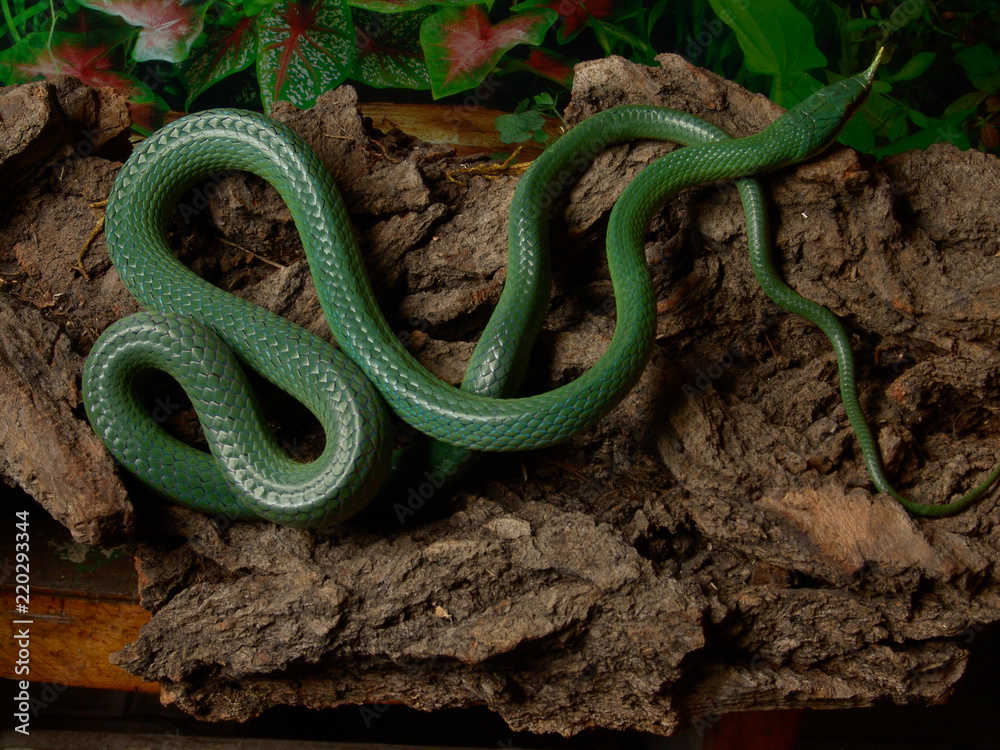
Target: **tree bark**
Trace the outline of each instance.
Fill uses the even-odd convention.
[[[1000,513],[994,493],[954,519],[913,519],[890,498],[873,492],[840,401],[834,355],[818,328],[770,304],[750,272],[739,196],[726,184],[691,189],[672,200],[653,222],[645,249],[660,301],[656,352],[633,394],[595,428],[549,451],[486,458],[458,490],[425,502],[418,491],[331,531],[297,531],[264,524],[221,524],[157,500],[118,475],[87,429],[77,393],[82,357],[108,322],[136,309],[110,266],[101,235],[82,259],[87,278],[72,267],[97,218],[87,203],[106,197],[125,143],[112,137],[91,155],[68,160],[65,134],[52,162],[52,135],[38,136],[32,183],[13,200],[0,237],[3,341],[0,363],[4,477],[31,492],[83,542],[129,544],[139,565],[142,602],[154,615],[136,642],[115,656],[115,663],[163,686],[163,699],[205,719],[245,719],[279,703],[314,707],[398,701],[421,709],[486,704],[517,730],[572,734],[590,726],[666,733],[725,712],[776,707],[837,707],[945,700],[964,670],[969,640],[1000,615]],[[996,158],[943,144],[876,162],[839,146],[812,162],[765,177],[777,257],[791,285],[841,316],[853,338],[863,402],[897,486],[917,501],[939,502],[977,482],[998,458],[1000,208],[991,198],[1000,173]],[[316,148],[345,194],[381,304],[400,336],[430,369],[455,384],[505,281],[505,213],[518,178],[453,172],[470,163],[396,131],[378,132],[360,116],[354,91],[342,86],[305,113],[281,106],[275,112]],[[271,188],[241,174],[208,181],[183,200],[170,229],[181,258],[206,277],[329,337],[288,211]],[[568,207],[553,227],[554,294],[526,388],[530,393],[568,382],[596,361],[614,332],[613,299],[602,247],[608,214],[623,186],[670,144],[636,142],[607,150],[568,195]],[[738,137],[759,131],[781,113],[776,105],[667,54],[651,69],[615,58],[579,65],[568,115],[571,123],[617,103],[657,104],[701,115]],[[285,422],[277,427],[297,453],[314,451],[312,430]],[[0,91],[0,105],[25,91],[57,107],[45,84]],[[171,429],[194,434],[190,412],[176,409]]]

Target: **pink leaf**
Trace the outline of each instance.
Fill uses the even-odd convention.
[[[605,19],[622,13],[619,0],[528,0],[517,4],[512,9],[516,11],[529,9],[548,8],[558,12],[560,19],[557,29],[557,40],[560,44],[564,44],[577,35],[584,28],[589,25],[592,18],[599,19]]]
[[[567,88],[571,88],[573,79],[573,61],[543,48],[537,48],[531,50],[527,59],[514,67],[532,71],[536,74],[562,85]]]
[[[54,33],[50,41],[48,32],[36,32],[24,38],[14,47],[0,57],[0,68],[6,68],[6,75],[2,76],[9,83],[21,83],[62,74],[76,77],[87,85],[111,87],[134,90],[135,79],[118,71],[121,67],[112,55],[125,39],[122,34],[104,32],[99,34]]]
[[[132,55],[136,61],[161,60],[176,63],[186,59],[195,40],[203,28],[207,2],[187,4],[177,0],[79,0],[80,4],[99,11],[120,17],[130,25],[141,27]]]
[[[444,7],[423,22],[420,36],[432,85],[433,94],[437,98],[473,87],[483,80],[507,51],[520,44],[539,45],[557,16],[555,12],[548,10],[536,10],[517,14],[492,26],[482,6],[474,5],[460,8]]]
[[[15,84],[58,75],[71,75],[90,86],[115,88],[127,91],[130,97],[129,109],[134,129],[147,135],[162,124],[167,110],[166,104],[141,80],[121,72],[120,55],[114,54],[135,32],[128,30],[109,31],[105,29],[88,33],[38,32],[27,35],[11,48],[0,52],[0,82]]]

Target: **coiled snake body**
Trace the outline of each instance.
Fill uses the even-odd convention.
[[[344,520],[364,506],[391,472],[404,471],[405,461],[391,459],[388,408],[433,440],[423,454],[451,474],[475,451],[510,451],[549,446],[591,426],[623,398],[638,379],[653,349],[656,315],[655,298],[643,251],[649,220],[671,195],[690,185],[735,177],[744,204],[754,269],[765,291],[780,305],[817,323],[832,340],[838,358],[843,399],[877,489],[892,493],[912,511],[935,516],[964,507],[1000,477],[1000,466],[973,492],[948,505],[916,505],[897,495],[883,475],[878,451],[859,406],[847,336],[830,311],[798,296],[781,281],[771,263],[763,198],[757,183],[745,176],[804,160],[826,148],[864,99],[879,60],[867,72],[826,87],[753,136],[736,140],[695,116],[654,107],[628,106],[600,112],[569,131],[539,157],[520,181],[510,207],[508,272],[503,294],[473,354],[460,390],[430,375],[399,342],[378,308],[340,195],[316,154],[292,131],[260,115],[236,110],[213,110],[179,119],[142,143],[121,169],[109,199],[105,228],[111,258],[127,288],[149,312],[123,318],[102,334],[87,359],[82,390],[92,425],[118,461],[159,493],[196,509],[237,519],[261,518],[292,526],[316,526]],[[610,216],[607,243],[609,269],[615,292],[617,318],[614,338],[598,362],[580,378],[549,393],[515,399],[549,295],[547,187],[580,173],[601,149],[634,138],[657,138],[687,145],[650,164],[624,191]],[[274,185],[291,210],[311,268],[322,307],[341,351],[276,315],[213,287],[176,260],[166,241],[166,220],[182,194],[206,174],[229,169],[249,170]],[[271,436],[242,370],[245,364],[300,401],[316,415],[327,436],[323,455],[306,465],[292,460]],[[137,382],[149,368],[165,370],[179,381],[195,407],[211,450],[211,456],[172,437],[146,412],[136,392]]]

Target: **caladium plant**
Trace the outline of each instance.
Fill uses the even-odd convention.
[[[546,32],[556,19],[558,14],[549,10],[530,10],[492,25],[483,6],[470,5],[461,8],[443,7],[422,23],[420,33],[421,44],[425,52],[427,67],[435,98],[477,87],[508,51],[520,44],[537,45],[542,43]]]
[[[1000,153],[1000,71],[1000,17],[982,10],[993,6],[983,0],[963,4],[975,11],[943,10],[944,3],[870,1],[844,4],[811,0],[457,0],[21,0],[0,0],[0,85],[63,73],[74,74],[90,84],[121,87],[131,92],[133,114],[146,130],[155,127],[169,108],[191,110],[203,105],[271,106],[281,98],[308,107],[323,90],[349,79],[374,88],[429,90],[434,98],[455,96],[461,103],[494,104],[510,110],[516,100],[535,102],[516,117],[519,130],[507,128],[508,135],[538,138],[539,94],[556,95],[571,84],[575,61],[617,53],[642,64],[655,65],[657,53],[672,51],[790,106],[823,81],[838,80],[889,38],[891,51],[860,117],[855,117],[844,131],[845,143],[882,155],[943,140]],[[958,97],[948,105],[938,99],[953,94]],[[898,71],[890,63],[893,55],[900,56]]]
[[[245,69],[256,61],[256,30],[254,20],[248,17],[241,17],[232,25],[217,25],[208,36],[207,42],[196,49],[180,68],[180,73],[186,85],[187,93],[185,108],[189,109],[193,101],[202,93],[215,84],[232,75]]]
[[[122,72],[122,49],[127,39],[127,34],[102,32],[82,34],[59,32],[50,35],[44,32],[34,32],[24,37],[12,47],[0,53],[0,77],[8,84],[28,82],[39,78],[60,75],[70,75],[78,78],[87,85],[130,89],[138,82],[131,76]]]
[[[618,6],[622,5],[622,0],[527,0],[514,6],[512,10],[549,9],[559,14],[559,22],[556,28],[556,39],[560,44],[564,44],[575,37],[594,20],[606,19],[615,15]]]
[[[0,0],[7,23],[5,27],[12,42],[0,55],[0,83],[13,83],[61,73],[74,74],[90,84],[122,87],[132,92],[136,112],[152,123],[171,105],[179,110],[197,108],[200,97],[211,89],[213,104],[225,103],[226,80],[256,81],[260,105],[269,110],[280,99],[302,107],[311,106],[320,94],[348,79],[377,88],[429,89],[434,99],[476,88],[491,73],[530,75],[559,86],[570,86],[574,59],[542,46],[547,37],[559,44],[576,37],[581,30],[631,0],[505,0],[506,5],[465,0],[67,0],[42,30],[43,11],[24,6],[29,0]]]
[[[139,28],[131,54],[136,61],[162,60],[178,64],[187,57],[196,39],[203,29],[207,0],[196,2],[180,2],[176,0],[76,0],[80,5],[121,18],[130,25]]]
[[[426,7],[412,12],[386,14],[354,8],[352,12],[355,27],[356,55],[355,66],[350,77],[365,84],[378,88],[394,88],[427,89],[432,87],[420,42],[420,28],[424,20],[433,12],[433,8]]]
[[[269,110],[278,99],[287,100],[300,107],[311,107],[319,95],[343,82],[353,67],[355,51],[355,34],[349,7],[345,2],[319,2],[280,0],[257,19],[257,74],[265,107]]]
[[[528,71],[559,84],[567,89],[571,88],[573,77],[573,66],[577,61],[541,47],[535,47],[530,52],[525,60],[507,60],[501,68],[502,72]]]
[[[163,123],[166,108],[146,83],[135,76],[122,72],[123,48],[130,37],[127,31],[103,30],[85,33],[53,32],[32,32],[8,49],[0,52],[0,80],[8,84],[24,83],[41,78],[63,75],[74,76],[87,85],[122,89],[128,91],[131,97],[130,114],[136,130],[143,133],[152,132]]]
[[[356,8],[388,14],[417,10],[430,6],[437,7],[453,5],[468,5],[471,0],[351,0],[350,5]]]

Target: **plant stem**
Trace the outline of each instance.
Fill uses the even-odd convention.
[[[21,37],[17,31],[13,16],[10,10],[8,0],[0,0],[0,5],[2,8],[3,14],[7,24],[8,32],[13,39],[15,43],[20,41]]]

